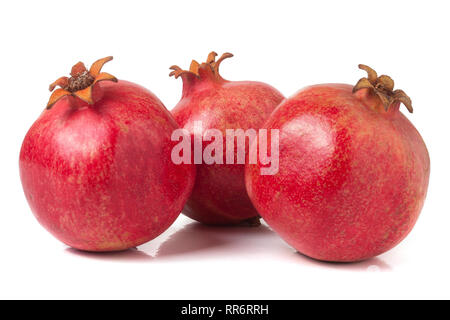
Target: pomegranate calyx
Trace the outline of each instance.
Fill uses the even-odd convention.
[[[93,87],[95,84],[101,81],[109,81],[118,82],[117,78],[106,72],[100,72],[104,64],[112,60],[112,55],[98,60],[92,64],[91,68],[88,71],[82,62],[79,62],[72,67],[70,75],[72,77],[61,77],[59,78],[49,86],[49,90],[53,92],[47,104],[47,109],[49,109],[60,99],[65,96],[71,95],[72,96],[77,97],[89,104],[93,104],[94,100],[92,95]],[[60,88],[55,90],[58,85]]]
[[[207,74],[212,74],[214,79],[224,81],[224,80],[220,75],[219,71],[219,67],[222,61],[228,58],[233,57],[233,54],[229,53],[224,53],[216,62],[216,58],[218,55],[216,52],[212,51],[207,56],[206,62],[202,63],[201,64],[194,60],[191,62],[189,70],[185,70],[176,65],[171,66],[170,69],[172,70],[168,76],[173,76],[177,78],[183,75],[190,75],[195,77],[201,79]],[[208,71],[203,73],[202,70]]]
[[[354,93],[362,89],[369,89],[373,91],[378,97],[381,101],[385,109],[387,112],[391,105],[397,102],[403,103],[409,112],[412,113],[413,109],[411,100],[407,94],[402,90],[398,89],[394,91],[394,81],[389,76],[385,75],[378,76],[375,70],[365,65],[361,64],[357,66],[362,70],[367,72],[368,76],[364,78],[361,78],[353,88]]]

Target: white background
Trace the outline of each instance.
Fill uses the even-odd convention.
[[[450,110],[448,95],[450,86],[449,1],[280,1],[110,1],[2,1],[0,5],[0,171],[0,298],[183,298],[264,299],[305,298],[450,298],[449,211],[449,132]],[[41,112],[49,96],[48,84],[60,76],[68,74],[72,65],[80,59],[89,65],[98,58],[113,54],[116,59],[104,68],[119,78],[135,82],[149,88],[171,109],[181,96],[181,81],[168,77],[168,67],[175,63],[186,68],[192,58],[203,61],[211,50],[234,53],[235,57],[224,62],[221,69],[224,77],[231,80],[256,80],[269,83],[288,96],[306,85],[327,82],[354,83],[365,74],[356,68],[358,63],[368,64],[381,73],[388,73],[413,99],[414,114],[408,116],[421,133],[429,149],[432,163],[429,193],[420,218],[413,232],[399,246],[377,258],[358,264],[330,264],[315,262],[298,254],[266,227],[255,229],[203,227],[182,216],[161,236],[137,249],[117,254],[86,254],[69,249],[51,236],[35,220],[23,195],[18,172],[19,150],[25,133]]]

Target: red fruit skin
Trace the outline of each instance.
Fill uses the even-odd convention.
[[[156,237],[168,228],[178,216],[193,187],[195,172],[194,165],[173,165],[170,155],[173,144],[170,139],[171,134],[178,126],[173,118],[156,96],[149,91],[133,83],[122,81],[115,83],[105,81],[98,84],[93,88],[104,97],[91,107],[77,98],[68,96],[60,100],[49,110],[45,110],[31,127],[24,140],[20,154],[20,174],[25,194],[33,213],[41,224],[57,238],[69,246],[85,251],[117,251],[140,245]]]
[[[202,129],[218,129],[223,133],[224,156],[224,163],[226,158],[225,143],[226,129],[241,129],[246,130],[250,128],[258,130],[276,107],[284,98],[282,94],[274,88],[264,83],[248,81],[231,82],[207,74],[207,66],[200,67],[201,77],[195,78],[189,75],[183,77],[184,86],[182,98],[172,111],[175,119],[180,126],[188,130],[192,138],[194,132],[193,127],[195,121],[202,121]],[[209,165],[204,164],[197,164],[197,175],[193,191],[182,212],[189,217],[205,224],[214,225],[234,225],[259,215],[249,199],[245,187],[244,176],[245,164],[216,164]]]
[[[411,231],[418,217],[425,200],[430,172],[430,161],[426,147],[418,131],[399,110],[399,104],[392,105],[388,112],[374,109],[366,90],[352,95],[352,86],[340,84],[324,84],[305,88],[281,104],[263,127],[280,129],[280,157],[279,172],[272,176],[260,176],[260,165],[246,165],[246,185],[249,196],[263,218],[283,239],[301,253],[318,260],[338,262],[347,262],[363,260],[376,256],[394,247]]]

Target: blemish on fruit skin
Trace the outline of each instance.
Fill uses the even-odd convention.
[[[418,132],[406,118],[398,111],[385,117],[361,104],[352,93],[352,87],[347,85],[320,85],[306,88],[284,102],[272,115],[266,128],[280,128],[280,172],[274,176],[260,176],[258,166],[246,165],[246,182],[250,197],[264,219],[290,244],[303,253],[319,260],[336,261],[353,261],[365,259],[383,253],[396,245],[409,233],[416,221],[425,199],[429,175],[429,157],[425,146]],[[330,141],[332,152],[322,153],[323,148],[308,138],[308,126],[303,126],[298,134],[284,134],[284,125],[292,121],[307,121],[316,122],[312,127],[327,130],[336,138]]]
[[[130,130],[129,129],[127,125],[123,123],[119,123],[118,125],[121,131],[124,131],[122,132],[126,133]]]

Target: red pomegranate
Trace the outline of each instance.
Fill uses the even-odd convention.
[[[195,171],[194,165],[174,165],[170,156],[173,145],[170,138],[172,131],[179,127],[158,98],[149,91],[135,84],[117,79],[109,74],[100,71],[104,63],[113,58],[107,57],[94,63],[88,72],[81,62],[73,66],[70,78],[62,77],[49,87],[52,92],[57,85],[61,87],[53,92],[47,107],[30,129],[24,139],[20,155],[20,175],[26,197],[34,214],[40,223],[59,240],[74,248],[90,251],[115,251],[137,246],[153,239],[169,227],[179,214],[193,187]]]
[[[260,82],[244,81],[235,82],[224,80],[219,73],[220,62],[234,55],[225,52],[216,62],[216,53],[212,52],[207,56],[207,62],[200,64],[192,60],[189,71],[183,70],[177,66],[172,66],[171,76],[181,77],[183,81],[183,89],[182,98],[172,111],[176,121],[190,133],[192,138],[194,134],[194,124],[201,122],[202,130],[213,129],[219,130],[223,133],[224,159],[226,158],[226,141],[225,137],[227,129],[253,129],[258,130],[275,108],[284,98],[280,92],[268,85]],[[242,223],[259,224],[259,217],[246,192],[244,178],[244,164],[226,164],[225,159],[223,164],[197,164],[197,175],[193,191],[183,211],[188,216],[205,224],[220,225],[230,225]]]
[[[319,260],[339,262],[359,261],[378,255],[394,247],[411,231],[418,217],[424,202],[427,190],[430,168],[429,156],[425,145],[417,130],[398,109],[401,102],[412,112],[411,101],[401,89],[393,91],[394,83],[390,77],[383,75],[378,77],[376,71],[361,64],[360,68],[368,72],[368,77],[360,80],[355,87],[344,84],[323,84],[305,88],[283,102],[272,115],[263,127],[270,129],[279,129],[279,172],[271,176],[259,175],[259,165],[246,165],[246,185],[249,195],[262,217],[280,236],[301,253]]]

